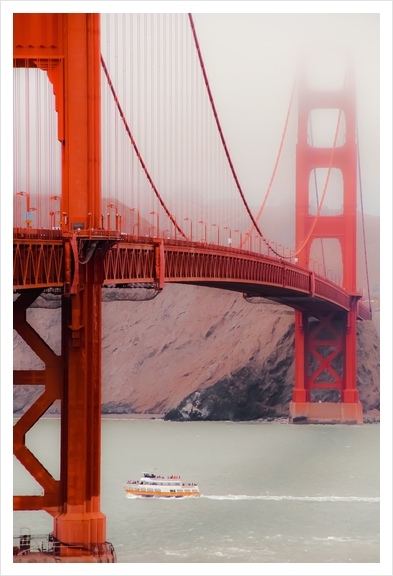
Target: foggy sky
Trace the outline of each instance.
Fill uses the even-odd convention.
[[[316,89],[341,88],[345,69],[346,52],[353,55],[357,89],[357,111],[364,208],[366,213],[378,216],[380,191],[379,172],[379,141],[380,137],[379,92],[379,14],[280,14],[255,13],[249,14],[197,13],[193,16],[209,80],[222,126],[238,176],[250,206],[261,206],[276,158],[297,66],[303,50],[311,59],[311,80]],[[103,10],[116,12],[114,4],[103,3]],[[155,5],[162,11],[162,4],[144,3],[145,8]],[[125,3],[119,3],[119,7],[124,11]],[[178,8],[185,3],[175,3]]]
[[[297,65],[303,49],[311,58],[310,79],[315,89],[338,89],[342,81],[343,67],[346,52],[353,54],[356,79],[358,129],[364,205],[365,213],[379,215],[379,141],[380,109],[379,14],[196,14],[194,18],[203,56],[222,125],[244,188],[251,203],[258,197],[258,182],[263,181],[263,163],[271,170],[277,153]]]
[[[366,213],[379,216],[380,181],[379,130],[380,122],[379,103],[380,97],[379,14],[331,14],[205,13],[195,12],[193,16],[208,76],[219,116],[237,173],[250,205],[259,207],[263,199],[276,158],[297,66],[302,50],[314,59],[312,73],[316,88],[334,89],[341,86],[346,51],[353,54],[357,89],[357,111],[364,208]],[[97,5],[107,12],[126,12],[125,7],[138,7],[138,3],[103,3]],[[162,11],[163,4],[144,2],[145,12]],[[197,8],[186,3],[164,3],[167,7],[186,8]],[[267,4],[254,2],[256,10]]]

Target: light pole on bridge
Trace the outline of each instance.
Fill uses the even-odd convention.
[[[32,221],[31,216],[31,212],[33,211],[37,211],[37,208],[33,207],[30,206],[30,195],[28,192],[20,191],[15,194],[17,195],[26,197],[26,208],[25,219],[26,227],[29,228]]]
[[[225,225],[224,230],[229,230],[228,244],[231,246],[232,244],[232,232],[230,227],[226,226]]]
[[[115,230],[118,231],[119,225],[119,218],[121,224],[121,217],[118,212],[118,208],[116,204],[112,203],[110,203],[106,206],[109,208],[114,208],[115,210]],[[110,215],[108,212],[108,229],[110,229]]]
[[[53,230],[54,227],[56,227],[56,214],[60,214],[60,210],[56,210],[58,211],[51,211],[49,212],[50,218],[50,226]],[[60,225],[60,222],[59,223]]]
[[[60,213],[58,214],[61,215],[62,206],[61,205],[61,196],[57,195],[51,195],[50,198],[50,200],[54,200],[59,201],[59,209],[58,211],[54,211],[54,214]],[[60,227],[62,228],[63,221],[61,217],[60,216],[59,221]],[[54,221],[54,226],[56,226],[56,224]]]
[[[138,236],[140,236],[140,213],[138,209],[134,208],[130,208],[131,213],[132,212],[136,212],[137,214],[137,223],[134,223],[133,228],[133,234],[134,232],[135,225],[137,226]]]
[[[218,233],[218,243],[216,244],[220,245],[220,226],[218,224],[214,223],[213,222],[212,227],[217,227]]]
[[[189,221],[190,223],[190,240],[192,243],[192,220],[190,218],[186,217],[184,219],[185,221]]]
[[[207,234],[207,226],[206,222],[201,220],[200,222],[199,220],[199,223],[204,224],[204,235],[203,242],[207,243],[206,242]]]
[[[235,232],[239,233],[240,239],[240,247],[242,247],[242,232],[239,230],[237,229],[233,232],[237,233]]]
[[[159,227],[159,213],[155,212],[157,211],[152,211],[151,210],[150,215],[156,215],[157,217],[157,236],[158,238],[160,234]],[[154,229],[154,225],[152,225],[153,231]],[[153,235],[154,237],[154,232]]]

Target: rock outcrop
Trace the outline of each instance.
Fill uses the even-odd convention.
[[[288,405],[292,398],[294,370],[294,349],[293,340],[294,324],[292,323],[287,330],[278,340],[274,351],[265,360],[262,366],[252,359],[244,366],[205,389],[196,391],[184,399],[177,408],[169,411],[164,418],[168,420],[228,420],[275,419],[288,416]],[[379,421],[379,349],[375,329],[371,322],[359,322],[357,328],[358,344],[357,365],[357,384],[359,392],[359,398],[362,403],[366,421]],[[316,390],[317,401],[338,401],[338,395],[336,390]]]
[[[123,414],[165,415],[167,419],[245,420],[284,417],[288,416],[288,404],[291,399],[294,376],[293,341],[294,315],[292,310],[265,300],[252,304],[245,301],[241,294],[193,286],[169,285],[157,296],[147,286],[139,289],[105,289],[103,301],[103,336],[102,413]],[[358,388],[366,418],[378,419],[379,407],[379,337],[372,322],[358,322]],[[44,295],[27,312],[28,321],[58,355],[60,351],[60,317],[59,298],[54,295]],[[43,364],[20,338],[14,332],[14,369],[41,369]],[[43,390],[38,387],[14,386],[14,413],[21,414]],[[49,411],[57,412],[59,408],[56,402]]]

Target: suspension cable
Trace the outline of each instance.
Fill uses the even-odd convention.
[[[262,204],[257,215],[256,220],[258,222],[260,218],[265,206],[272,187],[273,182],[275,177],[278,165],[280,159],[285,138],[287,130],[289,119],[292,107],[293,98],[295,90],[296,80],[293,84],[291,95],[284,127],[278,152],[273,170],[267,190]],[[241,243],[239,247],[243,246],[247,240],[254,230],[254,225],[246,234],[244,239]],[[268,248],[277,254],[268,242],[267,243]]]
[[[285,259],[289,260],[294,256],[285,257],[273,248],[261,231],[249,207],[244,195],[231,159],[218,116],[206,71],[200,48],[192,15],[190,12],[188,15],[197,52],[206,87],[211,105],[221,140],[233,176],[239,193],[248,214],[252,222],[254,229],[258,232],[264,243],[268,246],[270,251],[277,256],[281,260]],[[289,115],[288,111],[287,119],[284,130],[286,131]],[[283,139],[282,140],[279,153],[281,154]],[[293,88],[290,106],[292,102],[292,98],[294,91],[294,86]],[[272,177],[274,179],[275,170]],[[240,247],[245,243],[243,241]],[[247,234],[250,235],[251,231]]]
[[[293,252],[291,257],[297,256],[304,248],[309,240],[316,225],[318,219],[320,215],[323,204],[326,194],[331,172],[332,168],[335,151],[336,149],[342,111],[340,108],[338,118],[332,150],[327,174],[323,192],[322,194],[321,201],[314,219],[309,231],[303,241],[301,242],[299,247]]]
[[[327,276],[327,272],[326,265],[324,247],[323,238],[320,238],[321,244],[322,259],[325,278]],[[317,180],[315,167],[313,170],[314,175],[314,179],[315,191],[316,195],[317,207],[319,207],[319,198]],[[310,136],[311,144],[312,148],[314,146],[313,135],[312,127],[311,114],[310,116]]]
[[[364,213],[363,201],[362,182],[361,175],[360,158],[359,143],[358,130],[357,119],[356,122],[356,127],[357,149],[357,159],[359,179],[359,186],[361,206],[362,225],[363,239],[363,244],[365,260],[366,279],[367,285],[368,296],[369,306],[369,310],[371,313],[371,300],[369,280],[368,261],[367,257],[366,240],[365,228]]]
[[[120,104],[119,100],[112,82],[102,54],[101,55],[101,62],[108,84],[113,96],[116,105],[132,145],[143,170],[158,200],[175,227],[184,238],[187,239],[187,237],[178,224],[176,220],[172,215],[159,193],[157,188],[154,183],[142,158],[139,150],[134,139]]]
[[[220,123],[214,101],[203,60],[194,24],[193,18],[191,12],[188,15],[196,48],[206,87],[219,133],[231,171],[235,181],[238,190],[244,205],[253,224],[261,237],[267,242],[259,228],[257,223],[254,218],[246,200],[233,165]]]

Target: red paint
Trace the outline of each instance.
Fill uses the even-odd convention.
[[[14,427],[14,453],[44,489],[44,497],[14,497],[15,509],[43,509],[54,515],[54,537],[61,542],[60,553],[69,554],[69,546],[81,546],[92,554],[94,549],[106,550],[106,520],[100,509],[100,488],[101,372],[101,355],[102,255],[94,253],[86,264],[80,264],[75,234],[65,233],[61,241],[28,241],[19,243],[14,254],[15,271],[26,290],[14,304],[15,329],[45,363],[44,375],[45,391]],[[99,229],[101,218],[100,45],[100,23],[98,14],[14,14],[14,66],[38,66],[51,71],[47,75],[53,83],[59,119],[58,137],[62,144],[62,208],[68,216],[62,230]],[[68,287],[62,299],[62,357],[57,357],[26,322],[26,309],[41,291],[30,288],[50,283],[57,284],[60,278]],[[62,402],[61,421],[61,480],[56,482],[24,445],[25,434],[55,400],[60,398]],[[41,377],[34,372],[29,375],[16,373],[16,380],[33,384]],[[62,271],[64,243],[65,247],[65,265]],[[81,551],[74,548],[76,556]]]
[[[356,114],[355,87],[353,70],[349,68],[346,75],[345,85],[341,91],[323,92],[314,91],[309,88],[304,71],[300,74],[299,91],[298,140],[296,155],[296,245],[300,246],[307,239],[304,248],[298,255],[299,266],[309,268],[310,248],[315,238],[337,238],[341,246],[343,270],[343,287],[350,299],[350,306],[337,317],[333,314],[317,315],[319,322],[319,328],[310,328],[308,316],[296,314],[295,341],[295,387],[293,395],[293,403],[302,402],[306,392],[306,401],[310,403],[310,393],[312,389],[320,387],[336,388],[340,390],[343,403],[358,403],[358,393],[356,387],[356,303],[359,297],[356,293],[356,177],[357,171]],[[335,167],[341,169],[344,186],[343,213],[335,216],[321,216],[317,218],[309,213],[309,185],[311,170],[321,168],[330,168]],[[339,109],[345,118],[346,134],[345,142],[341,147],[317,148],[308,145],[308,123],[311,110],[318,109]],[[341,352],[343,359],[343,368],[342,375],[338,375],[332,364]],[[331,333],[333,340],[327,341],[318,341],[318,334],[322,328]],[[316,361],[317,367],[312,374],[308,376],[310,357]],[[330,374],[329,382],[320,381],[321,374]],[[317,352],[325,349],[326,359]],[[329,346],[334,348],[334,352],[329,355]],[[337,321],[342,326],[337,332]]]

